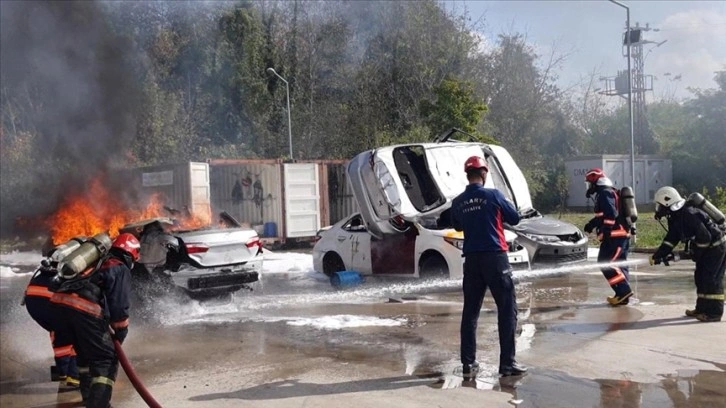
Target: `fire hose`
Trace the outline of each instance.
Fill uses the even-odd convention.
[[[150,408],[162,408],[161,404],[157,402],[145,386],[136,372],[130,361],[122,348],[121,344],[118,340],[114,340],[115,349],[121,366],[134,387],[141,397]]]

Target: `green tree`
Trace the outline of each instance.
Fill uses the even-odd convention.
[[[487,106],[475,97],[472,86],[465,82],[453,79],[446,79],[438,86],[433,89],[434,101],[427,100],[421,101],[420,110],[424,123],[431,129],[446,129],[455,127],[476,136],[478,127],[487,111]],[[481,137],[481,140],[485,140],[491,143],[495,141],[488,137]]]

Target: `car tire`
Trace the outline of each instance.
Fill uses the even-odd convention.
[[[334,273],[346,270],[344,263],[338,254],[334,252],[329,252],[324,256],[323,261],[323,271],[326,276],[331,277]]]
[[[433,253],[424,256],[420,261],[419,266],[419,277],[424,279],[429,278],[449,277],[449,269],[446,261],[439,253]]]

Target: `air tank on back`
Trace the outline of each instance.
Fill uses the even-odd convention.
[[[691,194],[688,199],[688,202],[695,207],[700,209],[707,213],[710,218],[718,225],[723,226],[726,221],[726,216],[715,206],[702,195],[696,192]]]
[[[624,218],[625,218],[630,225],[635,224],[638,218],[638,215],[633,188],[629,186],[624,186],[620,191],[621,208],[622,208]]]
[[[74,251],[80,247],[83,243],[87,241],[87,237],[75,237],[70,240],[64,243],[53,248],[50,254],[49,258],[51,262],[58,263],[62,261],[69,255]]]
[[[70,279],[75,277],[90,267],[109,251],[112,245],[112,241],[107,233],[101,233],[96,235],[82,244],[66,257],[58,267],[61,277],[65,279]]]

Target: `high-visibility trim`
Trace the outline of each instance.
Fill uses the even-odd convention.
[[[104,384],[113,388],[115,381],[107,377],[99,376],[97,377],[93,377],[91,380],[91,385],[96,384]]]
[[[51,331],[49,332],[50,336],[51,343],[54,343],[55,339],[55,331]]]
[[[69,357],[73,355],[74,355],[73,346],[71,345],[66,345],[68,346],[54,347],[53,349],[55,358]]]
[[[701,248],[707,248],[711,246],[711,243],[696,243],[696,247]]]
[[[129,320],[128,318],[121,321],[111,323],[111,327],[114,329],[121,329],[125,328],[129,326]]]
[[[625,237],[629,237],[629,232],[621,229],[622,230],[617,230],[611,231],[611,237],[617,237],[615,238]]]
[[[50,302],[70,307],[77,310],[91,315],[97,317],[103,317],[103,312],[101,306],[98,304],[85,299],[74,293],[69,294],[65,293],[54,293]]]
[[[595,217],[602,217],[604,216],[604,212],[597,212],[596,214],[595,212]]]
[[[28,296],[41,297],[50,299],[53,294],[47,287],[34,285],[29,285],[26,290],[25,295]]]
[[[79,374],[86,374],[90,372],[90,367],[86,366],[80,366],[78,367],[79,371]]]
[[[662,244],[667,246],[671,247],[671,248],[675,246],[676,245],[672,243],[667,241],[663,241],[663,243]]]
[[[622,251],[622,249],[621,247],[617,247],[616,252],[612,258],[611,257],[611,261],[613,261],[617,260]]]
[[[613,219],[604,219],[603,222],[603,224],[608,225],[615,225],[615,220]]]
[[[726,243],[726,235],[724,235],[721,239],[716,241],[711,244],[711,247],[717,247],[721,245]]]
[[[626,280],[625,276],[621,270],[620,268],[612,268],[616,271],[617,275],[607,281],[612,286],[616,285],[617,284]]]
[[[699,298],[711,300],[726,300],[726,295],[722,294],[700,294],[700,293],[696,296]]]

